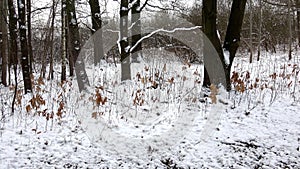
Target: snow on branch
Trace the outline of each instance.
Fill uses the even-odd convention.
[[[183,28],[176,28],[172,30],[159,29],[152,32],[138,40],[136,44],[135,45],[131,47],[130,52],[132,52],[137,46],[138,45],[144,40],[151,37],[153,35],[160,32],[169,33],[173,33],[177,31],[187,31],[197,29],[201,29],[201,26],[193,26],[195,27]]]

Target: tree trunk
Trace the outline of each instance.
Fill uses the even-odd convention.
[[[4,86],[6,86],[8,85],[7,81],[8,63],[8,61],[7,50],[6,50],[8,46],[7,45],[7,26],[6,22],[7,14],[7,5],[6,0],[1,0],[0,3],[1,9],[0,7],[1,13],[0,11],[0,16],[2,16],[0,19],[1,24],[0,25],[1,32],[0,36],[0,40],[1,56],[2,60],[1,77],[1,81]]]
[[[81,47],[81,43],[79,33],[79,29],[76,16],[75,5],[75,0],[69,0],[67,4],[68,27],[69,29],[68,35],[69,39],[69,47],[70,55],[69,53],[70,73],[71,73],[75,70],[77,80],[79,89],[80,92],[86,89],[86,87],[90,85],[89,84],[88,78],[86,73],[83,58],[79,55]]]
[[[248,0],[233,0],[230,16],[228,25],[225,38],[224,45],[223,47],[225,52],[228,51],[229,53],[229,63],[225,69],[226,73],[226,80],[227,84],[230,84],[230,79],[231,67],[240,43],[240,36],[243,20],[245,10],[246,2]],[[227,86],[227,90],[231,89],[230,88],[230,86],[231,85]]]
[[[258,32],[259,30],[258,35],[258,42],[257,57],[257,61],[261,60],[260,59],[261,48],[261,44],[262,28],[262,0],[259,0],[259,25]]]
[[[250,61],[248,62],[252,63],[253,61],[253,15],[252,6],[253,8],[252,0],[249,0],[249,4],[250,20],[250,27],[249,36],[250,40],[249,44],[250,48]]]
[[[30,74],[32,73],[33,67],[34,58],[33,60],[32,42],[32,38],[31,23],[31,0],[26,0],[27,2],[27,27],[28,31],[27,29],[28,35],[28,48],[29,62]]]
[[[100,9],[99,0],[89,0],[90,8],[91,8],[92,26],[92,34],[96,33],[97,31],[97,35],[93,37],[94,49],[94,64],[96,65],[100,63],[100,59],[104,59],[103,42],[102,35],[103,33],[101,29],[102,27],[102,23]]]
[[[75,0],[68,0],[67,3],[67,12],[68,30],[67,36],[68,38],[69,58],[69,64],[70,72],[70,76],[73,76],[74,74],[75,63],[79,54],[81,45],[79,35],[79,30],[78,26],[77,21],[75,10]]]
[[[61,82],[67,81],[66,80],[66,68],[67,50],[67,41],[66,37],[67,27],[67,23],[66,6],[66,0],[62,0],[61,3],[61,18],[62,25],[61,34],[61,53],[62,51],[61,58],[62,65],[61,70]]]
[[[22,71],[24,83],[24,87],[25,93],[33,92],[32,91],[31,80],[30,75],[30,71],[28,53],[28,49],[26,33],[26,20],[25,0],[19,0],[18,3],[19,24],[20,37],[21,51],[21,61]]]
[[[297,31],[298,45],[300,48],[300,0],[296,0],[296,4],[297,14],[297,24],[296,22],[297,27]]]
[[[121,81],[126,80],[130,80],[131,78],[130,59],[129,55],[129,51],[128,44],[129,46],[128,39],[128,0],[121,0],[120,11],[120,40],[119,44],[120,42],[121,68]]]
[[[288,27],[289,31],[288,44],[288,57],[290,61],[292,58],[292,35],[293,37],[292,32],[292,25],[291,10],[291,0],[287,0],[288,10],[288,15],[287,13],[288,17],[287,15],[288,19]]]
[[[49,73],[48,79],[52,79],[54,78],[53,71],[54,73],[53,64],[53,52],[54,36],[54,31],[55,17],[57,2],[56,4],[55,0],[53,0],[52,3],[52,11],[51,26],[50,30],[51,34],[50,51],[50,58]]]
[[[10,44],[9,61],[9,70],[13,64],[16,67],[18,63],[18,55],[17,50],[18,52],[17,39],[17,17],[13,0],[8,0],[9,14],[9,40]]]
[[[131,47],[135,47],[134,48],[131,52],[132,63],[133,62],[138,62],[138,58],[141,57],[142,57],[142,43],[135,44],[142,38],[141,33],[141,22],[140,13],[141,11],[140,0],[136,0],[135,2],[131,2],[135,4],[132,4],[131,15],[132,30],[131,32],[132,36],[131,43]]]
[[[205,64],[204,71],[204,80],[203,85],[204,87],[208,87],[212,84],[219,85],[220,83],[226,86],[228,85],[224,80],[225,75],[224,74],[225,65],[223,61],[224,61],[224,57],[220,40],[218,37],[217,32],[216,18],[217,16],[217,0],[203,0],[202,19],[203,31],[206,36],[207,36],[208,40],[204,40],[204,66]]]

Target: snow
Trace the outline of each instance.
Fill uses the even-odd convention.
[[[18,0],[18,4],[20,9],[24,8],[24,3],[23,5],[22,0]]]
[[[101,16],[101,14],[99,13],[95,13],[95,17],[98,18],[102,17]]]
[[[167,100],[171,108],[159,106],[162,116],[148,113],[155,108],[146,104],[137,108],[142,116],[130,116],[130,113],[124,114],[129,121],[119,119],[115,116],[104,115],[103,119],[111,117],[112,123],[110,130],[118,131],[122,137],[142,136],[143,130],[147,130],[145,137],[151,137],[150,133],[156,135],[167,130],[170,125],[162,120],[177,117],[174,113],[182,113],[182,117],[177,120],[178,125],[186,124],[189,120],[181,122],[181,119],[190,118],[189,113],[196,115],[193,122],[187,124],[189,129],[177,134],[185,134],[178,140],[174,140],[176,133],[166,133],[171,136],[166,141],[157,139],[156,147],[150,144],[145,153],[132,154],[128,149],[127,155],[117,153],[96,142],[84,127],[84,122],[80,121],[77,113],[81,111],[85,116],[87,112],[80,103],[85,100],[79,98],[74,82],[69,81],[60,87],[56,81],[44,81],[45,85],[34,85],[44,91],[37,92],[46,100],[46,104],[37,109],[26,112],[25,108],[33,94],[21,95],[21,104],[17,105],[14,115],[10,116],[11,99],[14,91],[7,87],[0,86],[0,137],[0,168],[171,168],[175,166],[185,168],[264,168],[268,169],[279,168],[300,168],[300,144],[300,86],[298,80],[299,62],[298,57],[296,62],[284,61],[285,54],[267,55],[271,57],[264,57],[261,62],[248,63],[248,58],[238,56],[233,64],[233,71],[239,72],[240,77],[248,87],[259,79],[257,83],[259,87],[245,90],[244,92],[232,91],[228,94],[221,86],[217,95],[217,104],[212,104],[210,98],[202,95],[210,95],[209,90],[202,94],[200,89],[194,89],[190,95],[186,95],[184,90],[193,86],[192,80],[187,80],[184,84],[180,77],[174,79],[174,83],[165,87],[175,92],[168,95],[163,90],[149,89],[145,86],[145,98],[159,95],[162,102],[156,104],[167,105]],[[124,89],[136,91],[136,89],[143,88],[143,84],[135,81],[129,82],[115,88],[111,84],[100,94],[118,93],[118,97],[128,98],[124,93]],[[174,72],[183,66],[179,63],[169,62],[166,66],[165,76],[179,75],[194,79],[190,74],[204,65],[193,65],[185,71]],[[120,64],[113,72],[110,66],[103,64],[102,71],[94,72],[100,80],[106,78],[108,83],[119,77]],[[60,101],[66,102],[62,117],[47,120],[42,116],[35,115],[34,112],[45,110],[56,113]],[[139,70],[142,77],[150,74],[151,66],[147,72],[142,63],[132,64],[133,78]],[[124,143],[112,133],[111,136],[121,142],[116,145],[109,142],[104,145],[126,148],[120,145],[124,145],[130,148],[136,144],[127,138]],[[164,65],[159,55],[145,62],[152,65],[161,70]],[[149,126],[153,125],[152,120],[162,123],[157,126],[157,130],[150,130]],[[109,106],[134,112],[135,108],[119,107],[113,104]],[[187,98],[191,96],[198,96],[194,103]],[[144,117],[150,119],[143,124],[139,124]],[[55,65],[57,76],[59,76],[60,67]],[[276,71],[277,76],[269,77]],[[181,102],[180,108],[174,103]],[[249,70],[250,78],[245,76]],[[266,84],[268,88],[260,89]],[[165,108],[172,111],[163,111]],[[90,129],[96,131],[97,127]],[[199,74],[203,74],[202,68]],[[142,54],[147,56],[147,52]],[[93,69],[88,69],[88,73]],[[137,123],[140,127],[136,128]]]
[[[185,27],[177,28],[170,30],[162,29],[158,29],[152,32],[147,35],[142,37],[141,39],[137,41],[135,45],[133,46],[132,47],[130,51],[131,52],[136,48],[138,44],[142,42],[144,40],[152,36],[157,33],[173,33],[177,31],[188,31],[196,29],[201,29],[201,26],[196,26],[192,27]]]
[[[220,41],[221,41],[221,36],[219,30],[217,30],[217,36]]]
[[[128,47],[125,47],[125,51],[128,52],[129,52],[129,51],[131,47],[130,46],[126,46]]]
[[[228,50],[223,50],[224,58],[225,63],[227,66],[230,65],[230,54]]]
[[[20,25],[20,29],[26,29],[26,26],[24,25]]]
[[[77,22],[76,21],[73,17],[71,20],[71,24],[74,25],[76,25]]]
[[[122,7],[121,10],[123,11],[127,11],[129,9],[125,7]]]

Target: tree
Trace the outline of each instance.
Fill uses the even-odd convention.
[[[43,41],[45,42],[43,46],[42,56],[45,56],[41,58],[42,60],[41,74],[40,77],[45,78],[46,72],[46,66],[47,68],[46,62],[48,61],[46,61],[49,55],[49,50],[51,55],[53,43],[52,43],[54,27],[55,7],[55,3],[54,1],[52,7],[50,11],[49,18],[47,21],[46,28],[42,36],[44,40]],[[51,61],[52,59],[50,55],[50,57],[50,63],[53,61]],[[51,66],[50,64],[50,70],[52,66],[53,67],[53,62]],[[53,71],[53,69],[52,70],[49,71]]]
[[[292,58],[292,42],[293,44],[292,39],[292,35],[293,37],[292,32],[292,26],[291,11],[291,0],[287,0],[288,12],[287,16],[288,18],[288,25],[289,33],[288,40],[289,38],[288,43],[288,49],[289,47],[288,52],[288,57],[290,61]]]
[[[140,13],[141,11],[140,0],[136,0],[132,2],[131,14],[131,20],[132,26],[131,31],[132,37],[131,42],[131,46],[135,48],[131,51],[132,55],[131,53],[132,62],[138,62],[138,57],[142,55],[142,43],[137,43],[141,38],[141,22]]]
[[[299,48],[300,46],[300,0],[296,0],[296,7],[297,13],[296,11],[297,17],[297,22],[296,20],[297,30],[298,44]]]
[[[257,61],[261,60],[260,59],[261,45],[262,28],[262,0],[259,0],[259,19],[258,34],[258,42],[257,57]]]
[[[30,68],[28,54],[28,49],[26,31],[26,21],[25,4],[25,0],[18,0],[18,4],[19,24],[20,40],[21,48],[21,61],[22,71],[24,83],[24,87],[25,93],[33,92],[32,91],[31,81],[30,74]]]
[[[62,64],[61,69],[62,74],[61,75],[61,82],[67,81],[66,80],[66,68],[67,50],[67,23],[66,6],[66,0],[62,0],[61,3],[61,20],[62,24],[61,29],[61,37],[62,35],[61,42],[61,60]]]
[[[69,60],[68,58],[69,64],[70,76],[73,76],[74,74],[75,63],[79,54],[81,45],[80,42],[79,31],[76,14],[75,7],[75,0],[67,0],[66,3],[67,18],[68,34],[67,32],[68,38],[68,42]]]
[[[32,41],[32,37],[31,24],[31,0],[26,0],[27,7],[26,5],[27,13],[27,25],[28,41],[28,49],[29,63],[30,73],[32,73],[34,59],[33,61]]]
[[[121,0],[120,11],[120,38],[119,42],[120,46],[121,64],[121,80],[129,80],[131,79],[130,60],[129,54],[128,31],[128,10],[129,12],[128,5],[128,0]]]
[[[50,42],[51,40],[50,47],[50,58],[49,73],[48,79],[52,79],[54,78],[53,71],[54,73],[53,66],[53,52],[54,36],[54,29],[55,13],[57,5],[58,4],[54,1],[56,0],[52,0],[52,7],[51,11],[52,9],[51,25],[50,31],[51,33],[51,38]]]
[[[229,21],[225,38],[224,44],[223,46],[224,50],[229,52],[229,61],[230,61],[225,70],[226,70],[226,80],[229,84],[230,82],[230,70],[238,48],[240,43],[240,35],[242,26],[246,3],[247,0],[233,0]]]
[[[249,17],[250,22],[250,26],[249,30],[250,29],[249,34],[250,42],[249,41],[250,46],[249,44],[250,48],[250,61],[248,62],[252,63],[253,59],[253,6],[252,2],[253,4],[252,0],[249,0],[249,4],[250,18]]]
[[[14,91],[14,96],[12,102],[12,115],[14,112],[14,107],[17,94],[18,84],[17,71],[18,57],[17,59],[18,54],[17,37],[17,18],[15,8],[13,1],[14,0],[8,0],[9,18],[9,47],[10,51],[9,52],[9,70],[11,67],[11,65],[13,65],[14,75],[15,86]],[[10,81],[10,76],[9,79]]]
[[[217,16],[217,1],[215,0],[203,0],[202,19],[203,31],[217,51],[218,55],[217,57],[221,58],[221,60],[224,60],[224,56],[221,45],[220,40],[218,37],[217,32],[217,26],[216,22]],[[214,63],[209,62],[212,61],[216,60],[216,58],[207,58],[210,57],[216,57],[209,54],[215,52],[211,52],[208,44],[204,44],[204,65],[205,63],[204,72],[204,81],[203,86],[207,87],[211,85],[211,83],[219,83],[219,81],[214,81],[215,77],[219,75],[215,74],[211,74],[210,72],[216,72],[211,70],[209,66],[212,66]],[[222,64],[224,68],[221,68],[222,70],[225,69],[225,63],[222,63]]]
[[[231,87],[230,80],[230,72],[232,64],[240,42],[240,35],[246,4],[246,0],[233,0],[229,21],[224,42],[223,49],[226,54],[224,55],[220,44],[220,40],[217,36],[216,18],[217,12],[217,0],[203,0],[203,20],[202,18],[204,32],[215,48],[217,52],[222,63],[223,68],[225,75],[225,80],[224,85],[229,91]],[[210,80],[217,77],[208,77],[210,73],[207,69],[207,65],[205,65],[204,85],[209,85]],[[204,49],[204,61],[208,59],[205,59],[208,57],[205,52],[206,49]],[[221,76],[219,75],[213,75],[216,76]]]
[[[102,23],[100,9],[99,1],[97,0],[89,0],[89,4],[91,9],[92,29],[92,34],[96,33],[98,30],[97,36],[93,38],[94,46],[94,63],[96,66],[99,62],[100,64],[100,59],[104,59],[103,42],[102,36],[102,32],[101,27],[102,29]]]
[[[0,17],[1,15],[0,22],[0,46],[1,52],[2,64],[1,73],[2,71],[1,77],[1,81],[4,86],[6,86],[8,85],[7,80],[8,64],[8,61],[7,50],[6,50],[8,46],[7,45],[7,26],[6,22],[7,14],[7,5],[6,0],[1,0],[0,3]]]
[[[69,50],[69,56],[70,76],[74,75],[73,74],[74,69],[76,65],[76,67],[75,71],[79,89],[79,91],[82,91],[86,89],[86,86],[89,86],[89,83],[87,75],[85,70],[85,66],[82,57],[79,57],[79,55],[81,47],[81,42],[79,34],[79,29],[77,21],[76,13],[75,8],[75,0],[68,0],[66,6],[67,10],[68,30],[69,30],[68,34],[69,44],[68,42]]]
[[[18,54],[17,37],[17,17],[13,0],[8,0],[9,18],[9,50],[10,48],[9,55],[9,70],[13,64],[13,67],[15,75],[15,85],[17,85],[17,79],[16,75],[17,75]],[[11,79],[9,76],[9,80]]]

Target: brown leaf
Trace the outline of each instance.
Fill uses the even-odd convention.
[[[32,109],[30,105],[27,105],[26,107],[26,111],[27,113],[31,111],[31,109]]]
[[[104,105],[107,101],[107,97],[106,97],[101,101],[102,105]]]
[[[172,79],[168,79],[168,82],[172,84],[174,83],[174,77],[170,78]]]
[[[40,85],[44,85],[45,84],[42,77],[40,76],[38,79],[37,84]]]
[[[98,113],[97,112],[93,112],[92,114],[92,118],[97,119]]]

